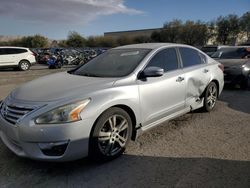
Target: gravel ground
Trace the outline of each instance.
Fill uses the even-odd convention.
[[[103,164],[98,164],[92,163],[85,159],[67,163],[50,163],[34,161],[17,157],[13,154],[0,142],[0,187],[54,187],[147,187],[223,187],[227,188],[232,187],[250,187],[250,91],[234,90],[225,89],[214,111],[210,113],[194,112],[183,116],[177,119],[163,124],[139,137],[136,142],[130,142],[126,152],[123,156],[113,161]],[[0,100],[4,97],[14,88],[22,83],[44,75],[58,71],[59,70],[49,70],[45,67],[41,66],[34,66],[32,71],[23,72],[4,70],[0,71]],[[67,70],[71,67],[67,67],[59,71]]]

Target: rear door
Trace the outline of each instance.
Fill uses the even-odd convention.
[[[12,53],[14,60],[14,61],[17,66],[19,62],[24,59],[31,60],[28,58],[32,55],[29,55],[27,49],[15,48],[13,48]],[[36,60],[31,61],[33,62]],[[32,54],[32,52],[29,53]],[[34,57],[33,54],[32,57]]]
[[[207,57],[203,54],[197,50],[192,48],[186,47],[179,47],[179,51],[181,59],[183,70],[184,75],[185,73],[185,81],[187,85],[186,94],[185,99],[186,97],[186,106],[189,106],[195,103],[199,98],[206,88],[210,81],[210,68],[207,63]]]
[[[160,51],[155,55],[152,58],[149,62],[146,67],[152,66],[157,67],[164,69],[164,75],[160,77],[149,77],[144,80],[138,80],[139,92],[140,94],[141,112],[143,120],[142,126],[146,126],[160,119],[183,109],[185,104],[185,91],[186,87],[180,66],[175,48],[167,48]]]

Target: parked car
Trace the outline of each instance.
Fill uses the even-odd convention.
[[[16,67],[23,71],[29,70],[30,66],[36,63],[35,55],[37,55],[28,48],[16,47],[0,47],[0,68],[5,67],[3,68]]]
[[[37,58],[37,62],[40,64],[47,64],[48,61],[50,56],[53,54],[50,49],[51,48],[42,48],[44,49],[39,49],[38,55]]]
[[[123,153],[130,139],[134,140],[142,133],[166,121],[182,115],[196,109],[201,108],[208,112],[214,109],[217,99],[223,88],[224,83],[222,65],[194,47],[179,44],[149,43],[147,44],[129,45],[111,49],[93,59],[89,62],[71,71],[53,74],[27,83],[16,89],[1,103],[0,128],[0,137],[9,149],[19,156],[40,160],[55,161],[67,161],[89,156],[93,159],[104,161],[114,159]]]
[[[232,47],[223,47],[211,56],[224,65],[224,67],[225,83],[235,85],[240,84],[241,88],[245,89],[250,87],[250,49],[249,47],[239,46],[237,46]]]
[[[215,45],[206,45],[208,46],[204,46],[201,48],[201,52],[202,51],[211,57],[214,53],[220,49],[221,48],[226,46],[223,46],[219,45],[221,46]]]

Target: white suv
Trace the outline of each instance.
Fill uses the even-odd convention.
[[[36,63],[35,53],[31,51],[31,50],[27,48],[17,47],[0,47],[0,68],[3,67],[18,67],[20,70],[25,71],[29,69],[32,64]]]

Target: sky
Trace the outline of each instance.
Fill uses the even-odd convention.
[[[105,32],[129,30],[155,28],[162,27],[165,22],[175,19],[180,19],[184,21],[189,20],[194,20],[209,21],[214,20],[220,15],[224,16],[230,14],[236,14],[240,16],[244,13],[250,10],[250,0],[153,0],[67,0],[0,0],[0,35],[14,36],[19,35],[24,36],[29,35],[40,34],[52,39],[65,39],[70,31],[76,31],[86,37],[94,35],[101,35]]]

